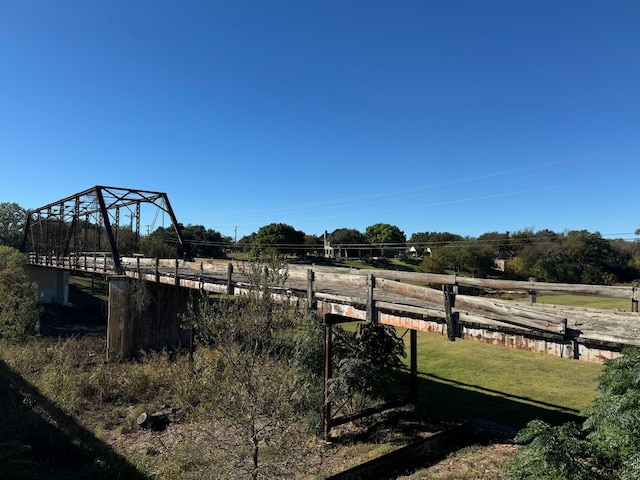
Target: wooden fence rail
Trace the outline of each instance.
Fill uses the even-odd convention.
[[[616,286],[564,284],[531,281],[514,281],[470,278],[450,275],[305,265],[289,265],[287,284],[273,292],[283,298],[295,298],[321,313],[342,313],[348,311],[354,318],[379,322],[383,315],[407,319],[397,321],[409,328],[438,328],[426,325],[430,321],[446,329],[451,339],[458,335],[464,335],[463,328],[475,328],[473,335],[488,335],[492,332],[519,332],[532,338],[588,341],[614,345],[640,344],[640,319],[637,314],[639,284]],[[218,293],[241,294],[248,286],[242,262],[200,259],[194,263],[173,259],[153,259],[133,257],[121,259],[126,275],[156,282]],[[560,294],[577,294],[630,299],[631,312],[597,311],[558,306],[536,305],[488,297],[461,294],[462,285],[494,293],[504,291],[528,294],[531,302],[536,300],[537,293]],[[106,275],[113,272],[113,262],[105,253],[65,258],[30,257],[30,262],[50,267],[93,272]],[[485,333],[476,333],[479,328]]]

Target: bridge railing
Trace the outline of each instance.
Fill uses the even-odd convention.
[[[75,254],[68,256],[42,255],[32,252],[27,254],[29,264],[62,269],[89,271],[105,273],[110,273],[115,272],[115,264],[111,252],[93,252],[86,254]]]

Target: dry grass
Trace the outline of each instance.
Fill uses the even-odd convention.
[[[105,362],[104,340],[90,337],[57,340],[49,339],[33,340],[21,346],[0,342],[0,373],[19,376],[28,387],[16,389],[11,396],[18,408],[14,410],[5,408],[0,416],[0,459],[5,445],[9,440],[28,447],[42,433],[41,426],[43,422],[60,429],[65,442],[87,444],[92,451],[103,450],[119,461],[123,459],[143,477],[161,480],[200,478],[234,478],[240,451],[244,447],[229,445],[233,436],[227,432],[228,427],[207,413],[215,399],[211,394],[208,379],[210,366],[215,363],[210,351],[203,349],[196,355],[193,374],[187,357],[171,355],[165,352],[141,356],[137,361],[122,364]],[[301,421],[293,430],[285,459],[266,442],[260,449],[266,464],[273,460],[278,468],[290,472],[292,478],[315,480],[376,456],[388,450],[389,446],[363,441],[348,445],[328,444],[305,431]],[[170,424],[166,430],[159,432],[139,429],[135,420],[142,411],[151,413],[165,404],[183,407],[186,412],[182,421]],[[63,466],[54,458],[42,459],[27,454],[26,462],[36,462],[38,471],[56,475],[63,471],[85,471],[87,459],[66,459]],[[41,450],[55,450],[55,444],[43,444]],[[104,478],[93,473],[82,478]],[[33,390],[34,394],[25,394],[25,388]],[[233,455],[229,455],[230,448],[237,448]],[[265,470],[265,478],[274,478]],[[32,419],[25,423],[25,415]]]
[[[484,446],[478,445],[466,448],[455,453],[437,464],[405,476],[398,477],[398,480],[499,480],[506,478],[502,466],[505,461],[511,459],[515,454],[517,446],[510,444],[502,444],[498,443]]]
[[[186,357],[165,352],[143,355],[137,361],[121,364],[105,363],[105,341],[99,337],[38,339],[19,346],[0,342],[0,359],[8,367],[7,375],[17,375],[43,397],[39,400],[33,393],[22,397],[18,410],[2,409],[0,433],[18,432],[25,437],[11,437],[25,445],[41,434],[42,422],[64,429],[70,444],[88,442],[93,450],[105,449],[119,462],[122,458],[143,477],[159,479],[233,478],[235,466],[230,456],[226,455],[225,434],[227,427],[206,414],[214,399],[210,391],[211,366],[216,364],[212,351],[200,349],[195,357],[194,374]],[[526,406],[518,396],[547,401],[565,408],[582,408],[586,397],[590,398],[600,366],[468,342],[448,342],[436,335],[420,335],[421,398],[427,411],[446,415],[463,412],[469,409],[489,415],[510,405],[521,414]],[[396,418],[389,416],[375,419],[381,425],[373,429],[370,424],[358,427],[367,434],[360,434],[355,427],[343,437],[353,439],[348,443],[326,444],[297,426],[286,459],[271,458],[290,474],[287,478],[316,480],[376,457],[406,443],[419,427],[433,433],[440,425],[404,425]],[[512,457],[515,446],[496,444],[468,448],[431,467],[401,478],[405,480],[427,479],[503,479],[502,460]],[[163,433],[139,429],[135,420],[142,411],[153,412],[165,404],[182,407],[186,413],[182,422],[171,424]],[[535,384],[537,389],[520,390],[522,383]],[[270,460],[269,445],[264,444],[264,459]],[[499,396],[482,388],[498,389],[504,392]],[[512,385],[513,378],[520,375],[527,379]],[[565,389],[583,392],[564,397]],[[55,470],[55,464],[45,463],[42,468]],[[81,470],[87,466],[84,460],[76,465]],[[544,390],[538,385],[544,381],[550,384]],[[105,478],[97,474],[85,478]],[[0,445],[7,439],[0,435]],[[90,433],[77,434],[79,429]],[[14,393],[23,395],[23,389]]]

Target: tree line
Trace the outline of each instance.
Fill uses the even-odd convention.
[[[178,225],[182,235],[188,244],[194,257],[224,258],[232,251],[245,252],[254,257],[272,251],[303,261],[318,261],[325,257],[325,238],[331,248],[331,258],[339,260],[395,257],[410,260],[419,271],[436,273],[455,272],[465,275],[522,280],[534,277],[539,281],[595,284],[610,284],[633,281],[640,278],[640,240],[606,239],[600,233],[581,230],[557,232],[547,229],[540,230],[526,229],[510,232],[488,232],[476,237],[464,236],[450,232],[427,231],[414,233],[408,238],[399,227],[384,222],[369,226],[363,231],[345,227],[318,235],[306,233],[284,223],[271,223],[236,241],[215,230],[199,225]],[[118,234],[118,247],[121,255],[143,254],[148,257],[181,258],[185,255],[172,226],[158,228],[137,240],[125,226],[120,226]],[[0,245],[18,248],[22,242],[26,211],[16,203],[0,203]],[[100,227],[95,225],[91,232],[100,246]],[[85,249],[97,242],[88,240]]]
[[[366,259],[372,257],[395,257],[412,261],[419,271],[435,273],[456,272],[465,275],[521,280],[535,277],[538,281],[593,284],[610,284],[630,282],[640,278],[640,240],[606,239],[598,232],[579,230],[556,232],[546,229],[537,231],[526,229],[513,232],[488,232],[476,237],[464,236],[449,232],[416,232],[407,239],[403,231],[394,225],[379,223],[367,227],[364,232],[350,228],[341,228],[326,234],[334,259]],[[302,260],[319,261],[324,255],[324,235],[310,235],[283,223],[271,223],[234,243],[230,237],[224,237],[217,231],[189,225],[182,230],[185,238],[191,244],[195,256],[224,258],[228,252],[235,250],[258,256],[268,250],[296,257]],[[180,253],[167,249],[167,239],[171,237],[172,231],[159,229],[142,240],[142,252],[151,256],[163,256]],[[152,244],[159,247],[155,250],[144,248]]]

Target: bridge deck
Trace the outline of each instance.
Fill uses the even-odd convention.
[[[482,342],[499,343],[518,348],[550,350],[548,346],[532,346],[531,341],[552,341],[560,345],[560,355],[564,355],[564,346],[572,344],[574,349],[581,345],[598,346],[615,352],[627,345],[640,346],[640,315],[636,313],[526,303],[464,295],[456,295],[452,311],[456,315],[461,337],[468,338],[483,337]],[[366,318],[368,298],[373,299],[378,321],[425,331],[444,331],[447,315],[442,290],[398,282],[407,274],[385,271],[372,271],[291,265],[288,269],[287,281],[275,292],[307,302],[310,288],[316,301],[322,304],[319,310],[336,312],[361,319]],[[230,280],[236,294],[249,286],[248,277],[243,273],[241,265],[235,262],[230,276],[229,261],[213,260],[194,262],[130,258],[121,260],[126,275],[135,278],[139,276],[147,280],[220,293],[228,292]],[[100,259],[80,259],[58,262],[57,268],[114,274],[113,267],[106,256]],[[367,274],[375,277],[375,287],[370,293]],[[595,359],[607,358],[610,354],[595,353]],[[308,273],[311,268],[314,279],[310,287]],[[530,341],[514,340],[514,336],[530,338]],[[615,290],[614,295],[619,296],[621,290]],[[451,276],[441,276],[446,282]],[[420,274],[410,276],[414,281]]]
[[[563,333],[566,340],[576,340],[587,343],[617,346],[630,345],[640,346],[640,315],[636,313],[542,304],[534,304],[505,300],[486,300],[497,308],[481,307],[485,314],[478,314],[478,309],[464,307],[475,298],[466,296],[459,296],[453,311],[459,313],[461,324],[480,325],[508,332],[536,335],[544,333],[544,328],[536,328],[533,332],[531,326],[514,321],[514,311],[534,318],[544,315],[566,320],[566,329]],[[316,297],[344,303],[365,306],[367,301],[366,274],[403,277],[399,272],[358,270],[345,268],[340,269],[314,266],[315,277],[314,290]],[[444,301],[440,291],[418,287],[418,295],[410,295],[393,292],[382,288],[375,288],[373,297],[380,310],[393,310],[412,318],[422,318],[426,321],[443,323],[445,318]],[[178,267],[178,275],[209,283],[226,284],[228,261],[211,261],[199,272],[200,264],[185,263],[183,267]],[[290,266],[289,276],[283,288],[300,297],[306,296],[308,285],[305,272],[311,267]],[[247,278],[235,268],[231,280],[237,285],[246,284]],[[160,266],[160,271],[171,278],[175,276],[176,267]],[[547,332],[552,335],[558,330],[549,328]],[[433,330],[433,326],[424,325],[424,330]],[[420,327],[420,323],[413,322],[412,325]],[[495,313],[504,310],[502,315]],[[129,268],[134,266],[129,262]]]

